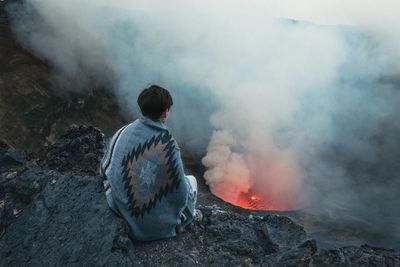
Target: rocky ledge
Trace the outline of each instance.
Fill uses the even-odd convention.
[[[203,215],[201,219],[193,223],[188,230],[174,238],[150,242],[139,242],[128,238],[127,226],[122,219],[115,216],[107,207],[101,180],[96,174],[97,164],[102,155],[103,145],[102,132],[92,127],[72,127],[55,145],[51,146],[43,159],[26,162],[22,154],[4,142],[0,142],[0,266],[56,266],[60,265],[93,266],[154,266],[158,265],[167,266],[400,266],[400,255],[398,251],[364,245],[359,247],[350,246],[328,249],[320,248],[317,242],[308,235],[304,228],[286,216],[273,214],[259,217],[253,212],[231,208],[218,199],[209,200],[211,195],[204,184],[200,186],[198,206]]]

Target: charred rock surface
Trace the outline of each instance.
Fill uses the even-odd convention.
[[[216,199],[206,197],[208,193],[205,187],[200,186],[199,208],[204,216],[192,224],[187,231],[174,238],[150,242],[140,242],[129,239],[126,225],[122,219],[115,216],[107,206],[101,179],[94,174],[96,167],[91,166],[101,157],[102,135],[95,127],[74,127],[49,149],[43,165],[24,161],[17,165],[9,165],[9,170],[2,170],[0,174],[0,266],[52,266],[61,265],[84,266],[100,265],[111,266],[294,266],[400,266],[400,253],[397,251],[367,246],[325,249],[318,247],[318,243],[309,236],[303,227],[286,216],[273,214],[259,217],[256,213],[230,208]],[[10,149],[2,145],[1,153]],[[65,161],[70,161],[70,165],[64,165]],[[95,156],[86,158],[92,152]]]
[[[84,126],[74,126],[53,145],[49,147],[46,157],[43,160],[43,164],[48,167],[59,171],[63,173],[68,172],[73,172],[79,174],[97,175],[99,163],[103,154],[103,135],[100,130],[91,126],[88,127]]]
[[[6,232],[0,243],[1,265],[19,266],[23,265],[44,266],[69,265],[73,264],[88,265],[126,266],[132,264],[132,257],[127,257],[118,251],[111,252],[114,236],[118,234],[123,222],[115,220],[108,210],[104,208],[105,203],[103,198],[101,182],[95,176],[85,176],[63,175],[59,173],[46,173],[48,182],[45,188],[23,212],[7,227]]]
[[[4,140],[0,140],[0,170],[4,169],[5,170],[6,169],[11,170],[9,169],[15,168],[22,165],[25,160],[25,153],[22,151],[14,148],[5,141]]]

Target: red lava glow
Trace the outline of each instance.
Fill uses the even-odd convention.
[[[246,193],[241,193],[235,202],[230,203],[232,204],[241,207],[245,209],[254,210],[264,210],[285,211],[290,210],[290,208],[286,206],[279,203],[276,203],[270,200],[269,200],[262,196],[250,192]]]

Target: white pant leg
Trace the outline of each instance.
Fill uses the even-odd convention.
[[[188,175],[186,176],[188,180],[190,185],[191,185],[194,195],[193,200],[194,200],[194,204],[196,204],[197,200],[197,192],[198,188],[197,181],[195,177],[191,175]]]

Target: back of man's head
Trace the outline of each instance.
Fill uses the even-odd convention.
[[[173,101],[171,96],[168,90],[157,85],[153,85],[144,89],[139,95],[137,101],[143,116],[147,117],[154,120],[160,119],[160,118],[164,111],[169,110],[172,105],[173,105]]]

